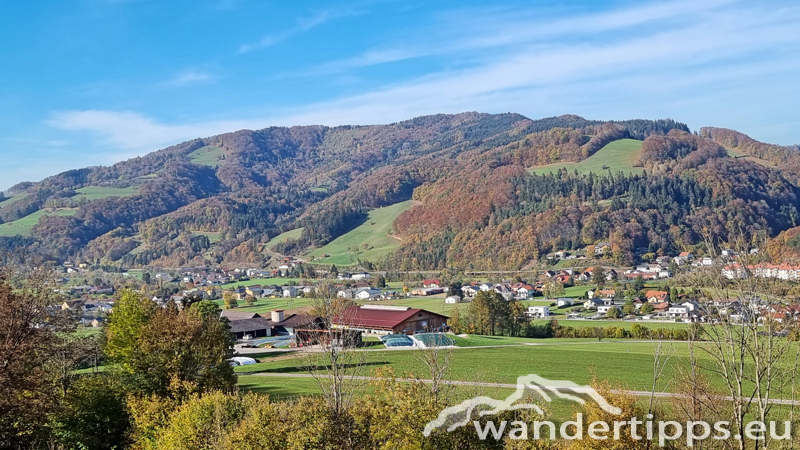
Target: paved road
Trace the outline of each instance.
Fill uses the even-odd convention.
[[[657,398],[673,398],[688,397],[687,395],[678,393],[659,392],[653,393],[646,391],[620,390],[612,390],[611,392],[643,397],[650,397],[651,395]],[[462,381],[444,381],[445,384],[460,386],[471,386],[501,388],[518,389],[516,384]],[[307,373],[285,373],[260,372],[256,373],[241,373],[238,375],[247,375],[271,377],[286,378],[315,378],[315,375]],[[800,406],[800,400],[776,399],[771,399],[768,403],[778,405],[791,405]],[[427,380],[404,378],[397,378],[397,381],[406,382],[421,382],[430,384],[433,380]],[[558,386],[542,386],[542,388],[550,390],[564,390],[568,389],[575,392],[575,388],[566,388]],[[375,377],[360,376],[356,376],[351,379],[369,381],[379,379]],[[723,397],[722,399],[726,401],[732,401],[734,397]]]
[[[651,343],[655,344],[659,341],[649,340],[633,340],[627,339],[623,341],[614,340],[575,342],[524,342],[476,346],[459,346],[449,347],[454,350],[469,349],[477,349],[507,347],[538,346],[559,346],[582,345],[601,345],[619,343]],[[269,353],[288,353],[302,350],[295,348],[245,348],[237,345],[234,350],[242,355],[248,354]],[[379,346],[375,348],[358,349],[355,351],[363,351],[367,352],[378,351],[398,351],[421,350],[417,347],[385,347]],[[687,341],[663,341],[664,344],[685,342]]]

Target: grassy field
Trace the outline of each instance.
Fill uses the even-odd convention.
[[[110,197],[125,197],[135,195],[138,191],[138,187],[134,186],[123,188],[89,186],[75,190],[79,194],[72,199],[78,200],[85,197],[88,200],[93,200]]]
[[[272,238],[265,246],[270,249],[274,249],[274,247],[280,243],[285,242],[289,240],[298,239],[302,235],[303,228],[298,228],[280,234]]]
[[[206,165],[216,167],[222,164],[222,160],[219,158],[226,153],[221,147],[205,146],[189,154],[190,161],[195,164]]]
[[[585,340],[565,339],[561,340],[512,338],[498,342],[522,341],[534,345],[464,348],[453,349],[450,379],[463,381],[505,383],[515,383],[519,376],[534,374],[553,380],[569,380],[579,384],[589,384],[595,376],[625,389],[647,391],[652,387],[653,361],[658,342],[620,341],[589,342]],[[366,350],[366,362],[373,370],[383,366],[392,366],[397,373],[425,373],[415,350],[382,350]],[[689,350],[686,344],[681,342],[666,342],[662,350],[670,355],[658,387],[661,392],[676,392],[679,388],[674,382],[674,375],[679,366],[688,363]],[[260,372],[287,373],[304,373],[302,357],[297,353],[264,360],[258,364],[234,368],[241,375]],[[709,357],[701,352],[698,357],[701,365],[710,366]],[[793,363],[791,354],[786,361],[787,365]],[[714,383],[721,387],[721,379],[715,379]],[[481,335],[480,339],[492,339]]]
[[[582,174],[591,172],[598,173],[609,171],[613,173],[620,171],[627,173],[640,173],[644,170],[633,166],[641,151],[642,145],[642,141],[630,139],[621,139],[608,144],[586,159],[577,163],[570,162],[549,164],[549,165],[536,167],[529,169],[529,173],[540,175],[558,171],[561,168],[565,168],[571,173],[575,170]]]
[[[560,342],[516,338],[533,343],[540,343],[545,345],[529,345],[457,349],[453,351],[451,379],[465,381],[515,383],[518,376],[533,374],[555,380],[570,380],[580,384],[589,384],[594,374],[600,379],[608,380],[634,390],[647,390],[651,384],[653,356],[657,344],[648,342],[644,343],[619,341],[615,342],[589,343],[584,341]],[[391,365],[397,373],[422,372],[421,363],[417,358],[414,351],[376,350],[367,352],[367,363],[373,368]],[[242,374],[257,372],[303,373],[301,357],[297,356],[266,361],[255,365],[236,367],[236,371]],[[667,371],[667,379],[674,370],[679,358],[674,358]],[[676,344],[676,354],[686,356],[685,345]]]
[[[593,287],[587,286],[575,285],[577,286],[569,286],[564,289],[564,297],[573,298],[579,298],[586,295],[587,291]]]
[[[7,206],[15,202],[23,199],[29,195],[27,192],[19,192],[7,198],[1,202],[0,203],[0,208]]]
[[[646,321],[642,320],[638,321],[606,320],[567,320],[562,317],[555,317],[561,326],[567,326],[575,328],[596,327],[619,327],[627,330],[631,328],[635,322],[651,329],[661,329],[686,328],[688,325],[684,323],[670,322]],[[542,325],[547,324],[548,320],[533,320],[534,325]]]
[[[386,207],[375,209],[369,212],[369,217],[364,223],[347,233],[335,239],[323,247],[313,250],[308,256],[320,259],[315,262],[327,264],[348,265],[356,263],[357,259],[372,260],[380,258],[399,247],[400,241],[391,237],[392,229],[392,224],[397,217],[413,205],[413,201],[406,201]],[[320,258],[324,255],[330,255],[330,257]],[[363,249],[366,244],[368,249]],[[355,246],[358,250],[354,251]]]
[[[41,210],[14,221],[3,224],[0,224],[0,236],[8,236],[19,235],[28,236],[31,232],[31,228],[39,222],[40,218],[46,215],[68,216],[76,214],[77,209],[63,208],[54,211],[46,210]]]
[[[317,381],[311,378],[289,378],[249,375],[239,375],[238,380],[239,388],[244,391],[249,391],[269,395],[271,400],[283,400],[292,399],[302,396],[320,396],[322,392]],[[480,395],[498,399],[506,398],[513,393],[513,389],[505,388],[478,386],[453,386],[451,393],[452,403],[460,402]],[[576,413],[581,411],[574,402],[554,397],[547,405],[548,419],[559,425],[565,421],[574,419]],[[377,392],[373,384],[366,384],[359,389],[356,395],[371,395]],[[649,398],[641,397],[635,401],[643,408],[647,408]],[[656,403],[666,408],[670,407],[670,399],[657,399]]]

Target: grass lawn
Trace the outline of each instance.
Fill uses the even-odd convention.
[[[571,173],[575,170],[582,174],[593,172],[595,173],[608,172],[615,173],[619,171],[627,173],[639,173],[644,172],[642,168],[632,167],[641,152],[642,145],[642,141],[630,139],[621,139],[608,144],[586,159],[577,163],[571,162],[555,163],[543,166],[535,167],[528,170],[533,174],[542,175],[553,172],[557,172],[561,168],[565,168]],[[603,169],[604,165],[608,169]]]
[[[400,241],[391,237],[393,221],[402,213],[412,206],[414,202],[410,200],[381,208],[371,210],[366,221],[359,226],[322,247],[311,251],[307,256],[320,259],[314,261],[318,263],[342,265],[343,266],[355,264],[358,259],[365,260],[374,260],[385,256],[400,246]],[[358,247],[358,251],[353,251],[354,247]],[[320,258],[324,255],[331,255],[328,257]],[[368,249],[363,249],[366,244]]]
[[[79,194],[71,198],[78,200],[82,198],[85,198],[90,201],[109,197],[125,197],[134,195],[138,193],[138,186],[132,186],[124,188],[104,187],[92,186],[88,186],[75,190]]]
[[[289,378],[254,376],[238,376],[238,385],[241,390],[255,392],[261,394],[268,394],[271,400],[277,400],[293,398],[301,396],[313,396],[322,395],[318,382],[312,378]]]
[[[273,249],[277,244],[291,240],[300,238],[303,228],[299,228],[282,233],[277,236],[273,237],[265,246],[270,249]]]
[[[579,298],[585,295],[588,290],[592,288],[592,286],[588,286],[576,285],[577,286],[572,286],[564,288],[564,297],[575,298]]]
[[[222,164],[222,160],[220,159],[225,153],[223,148],[211,146],[205,146],[189,154],[190,161],[195,164],[206,165],[216,167]]]
[[[616,342],[588,343],[583,340],[569,340],[575,343],[564,342],[547,345],[535,345],[457,349],[453,351],[451,371],[451,379],[465,381],[515,383],[518,376],[534,374],[553,380],[570,380],[580,384],[589,384],[594,374],[600,379],[608,380],[634,390],[647,390],[652,378],[652,368],[655,343]],[[374,368],[391,365],[397,373],[422,373],[422,366],[414,350],[378,350],[367,352],[367,363]],[[242,375],[257,372],[303,373],[303,358],[298,354],[293,357],[234,368]],[[675,368],[678,358],[674,358],[667,371],[667,379]],[[676,344],[677,353],[686,354],[685,344]],[[547,344],[553,340],[528,340]],[[510,340],[498,339],[498,342],[514,343]]]
[[[559,321],[559,325],[563,326],[567,326],[575,328],[598,327],[602,328],[611,327],[618,327],[628,330],[636,323],[651,329],[662,329],[685,328],[689,325],[685,323],[668,322],[648,321],[641,320],[634,322],[633,321],[611,320],[567,320],[562,317],[554,317]],[[542,319],[533,321],[535,325],[545,325],[549,320]],[[568,308],[560,311],[566,311],[570,308]]]
[[[0,208],[4,207],[23,199],[29,195],[29,193],[25,192],[19,192],[8,197],[0,203]]]
[[[28,236],[31,232],[31,228],[39,222],[40,218],[46,215],[69,216],[74,215],[78,209],[66,208],[61,208],[54,211],[47,209],[40,210],[17,220],[3,224],[0,224],[0,236],[8,236],[19,235]]]
[[[450,379],[464,381],[499,383],[515,383],[519,376],[535,374],[551,380],[569,380],[582,385],[590,383],[595,376],[600,380],[606,380],[625,389],[649,391],[652,383],[654,353],[658,342],[604,341],[599,343],[573,339],[554,340],[550,339],[528,340],[544,345],[532,345],[453,349]],[[425,374],[416,350],[374,350],[366,352],[366,362],[373,370],[390,364],[398,374],[407,373]],[[298,353],[288,357],[235,368],[240,375],[259,372],[292,373],[303,373],[303,357]],[[669,351],[671,355],[658,387],[659,391],[674,392],[680,388],[673,383],[674,375],[679,365],[687,364],[688,348],[685,343],[675,342]],[[710,367],[711,363],[701,351],[699,356],[701,365]],[[794,351],[787,358],[787,364],[792,363]],[[711,382],[721,387],[721,380],[716,378]],[[664,352],[668,349],[670,343],[665,343]],[[286,379],[283,384],[291,384]],[[484,339],[492,339],[488,337],[478,337]]]

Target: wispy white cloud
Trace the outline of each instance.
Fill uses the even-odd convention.
[[[192,85],[205,84],[215,80],[215,78],[212,74],[205,72],[193,70],[189,70],[180,73],[170,79],[163,82],[162,85],[169,87],[183,87]]]
[[[572,112],[601,118],[670,117],[700,126],[713,122],[733,126],[760,112],[744,103],[760,101],[784,109],[800,101],[800,80],[791,75],[800,69],[800,36],[795,29],[800,17],[799,8],[774,9],[747,4],[722,7],[721,0],[705,11],[683,1],[642,7],[649,15],[676,19],[668,24],[606,39],[569,41],[511,38],[492,34],[472,36],[473,48],[486,46],[503,54],[481,60],[467,68],[430,73],[364,93],[306,105],[296,105],[251,119],[170,124],[133,112],[97,111],[65,111],[54,114],[48,124],[63,130],[92,133],[110,148],[144,153],[183,140],[246,128],[255,129],[271,125],[323,124],[328,125],[386,123],[426,114],[472,110],[491,112],[514,111],[535,117]],[[643,12],[603,12],[591,19],[584,17],[552,30],[568,30],[580,23],[600,34],[632,26]],[[393,55],[376,53],[366,58],[372,61],[391,60]],[[525,31],[521,24],[508,32],[511,36]],[[506,49],[508,40],[524,41]],[[693,18],[684,21],[678,10]],[[406,57],[401,52],[393,58]]]
[[[346,17],[360,15],[364,13],[361,9],[341,8],[339,9],[334,9],[318,11],[308,16],[298,17],[295,26],[286,30],[272,34],[265,35],[257,42],[248,44],[244,44],[239,47],[239,53],[246,53],[254,51],[274,45],[286,40],[292,37],[334,20]]]
[[[223,121],[181,124],[167,124],[138,113],[96,110],[70,111],[54,112],[47,122],[49,125],[62,130],[88,132],[98,137],[103,145],[128,152],[142,152],[151,151],[178,142],[199,137],[203,137],[244,128],[256,128],[263,125],[258,121]]]
[[[706,14],[742,0],[711,0],[700,2],[693,0],[679,0],[670,2],[646,4],[609,11],[561,18],[544,17],[537,11],[502,8],[473,9],[445,14],[426,30],[415,34],[425,36],[424,41],[404,38],[402,44],[373,47],[355,56],[322,64],[314,69],[297,72],[313,76],[418,58],[458,54],[483,50],[498,49],[504,52],[519,46],[547,42],[560,37],[580,38],[614,31],[618,32],[645,26],[651,26],[655,23],[679,19],[688,23],[693,23],[704,18]]]

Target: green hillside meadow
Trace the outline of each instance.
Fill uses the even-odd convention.
[[[134,195],[138,192],[138,186],[132,186],[123,188],[88,186],[76,190],[78,195],[72,198],[77,199],[84,198],[90,201],[110,197],[126,197]]]
[[[47,210],[41,210],[14,221],[3,224],[0,224],[0,236],[12,236],[16,235],[29,236],[31,233],[31,228],[38,223],[41,217],[46,215],[69,216],[74,215],[77,209],[64,208],[53,211]]]
[[[364,223],[347,233],[335,239],[326,245],[310,252],[307,256],[320,259],[316,262],[329,264],[344,265],[354,264],[358,259],[367,260],[374,260],[383,257],[400,246],[400,241],[390,236],[392,232],[392,224],[399,215],[413,206],[413,201],[410,200],[385,207],[372,210],[368,213],[368,218]],[[331,255],[322,259],[323,255]]]
[[[642,147],[642,141],[631,139],[621,139],[608,144],[586,159],[576,163],[571,162],[563,163],[556,163],[529,169],[529,173],[540,175],[558,171],[562,168],[566,168],[571,174],[575,169],[581,174],[593,172],[596,173],[607,171],[614,173],[620,171],[627,173],[641,173],[644,169],[633,166],[641,151]]]
[[[224,155],[225,151],[221,147],[205,146],[189,154],[190,159],[192,163],[216,167],[222,164],[220,157]]]
[[[5,207],[25,198],[29,195],[27,192],[21,192],[13,195],[0,202],[0,208]]]

